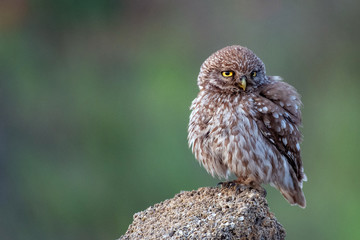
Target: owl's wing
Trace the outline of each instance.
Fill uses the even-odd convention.
[[[299,130],[301,123],[301,113],[300,108],[301,104],[300,96],[293,86],[281,81],[271,81],[271,83],[263,85],[260,89],[260,96],[255,100],[256,118],[258,126],[264,137],[270,141],[287,159],[289,163],[292,167],[299,181],[303,180],[304,176],[300,152],[300,143],[302,140],[302,136]]]

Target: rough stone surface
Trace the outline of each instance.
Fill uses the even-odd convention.
[[[125,234],[118,240],[141,239],[285,239],[285,230],[269,210],[266,200],[262,194],[255,189],[243,188],[238,191],[234,188],[213,188],[206,187],[192,191],[178,193],[174,198],[166,200],[134,215],[134,220]]]

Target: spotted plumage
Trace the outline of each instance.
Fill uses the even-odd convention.
[[[191,107],[191,113],[188,131],[188,141],[196,158],[211,175],[226,178],[232,173],[236,175],[239,183],[259,186],[264,183],[268,183],[277,188],[290,203],[305,207],[306,203],[302,188],[302,183],[307,180],[303,170],[300,152],[300,145],[302,138],[299,128],[301,121],[301,114],[300,110],[301,102],[300,97],[294,87],[282,81],[281,77],[266,76],[265,65],[254,53],[245,47],[237,46],[232,46],[221,49],[213,54],[202,64],[198,78],[199,94],[193,101]]]

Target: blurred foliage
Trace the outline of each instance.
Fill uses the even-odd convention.
[[[299,90],[303,97],[304,140],[302,147],[304,164],[309,180],[304,186],[308,204],[305,210],[290,206],[275,189],[268,187],[268,199],[270,207],[287,231],[289,239],[360,239],[358,224],[359,205],[360,131],[358,122],[360,115],[360,101],[358,76],[360,41],[359,19],[360,1],[304,1],[300,2],[270,1],[138,1],[2,0],[0,4],[0,158],[0,239],[114,239],[123,234],[132,220],[132,215],[183,190],[191,190],[203,186],[212,186],[218,183],[195,160],[187,146],[187,127],[190,103],[197,93],[196,79],[200,65],[212,52],[231,44],[239,44],[249,47],[266,63],[268,75],[281,75]]]

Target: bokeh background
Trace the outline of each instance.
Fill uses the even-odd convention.
[[[109,1],[95,0],[81,1],[59,0],[0,0],[0,239],[114,239],[125,233],[134,213],[173,196],[182,190],[192,190],[204,186],[214,186],[219,180],[213,178],[196,162],[187,145],[187,128],[190,104],[198,92],[196,80],[200,65],[211,53],[227,45],[238,44],[249,47],[265,62],[268,75],[279,75],[297,88],[303,98],[303,133],[302,156],[309,181],[303,185],[308,204],[306,210],[290,206],[276,190],[268,187],[268,201],[271,209],[287,231],[288,239],[360,239],[360,187],[360,124],[359,66],[360,44],[359,1],[213,1]]]

